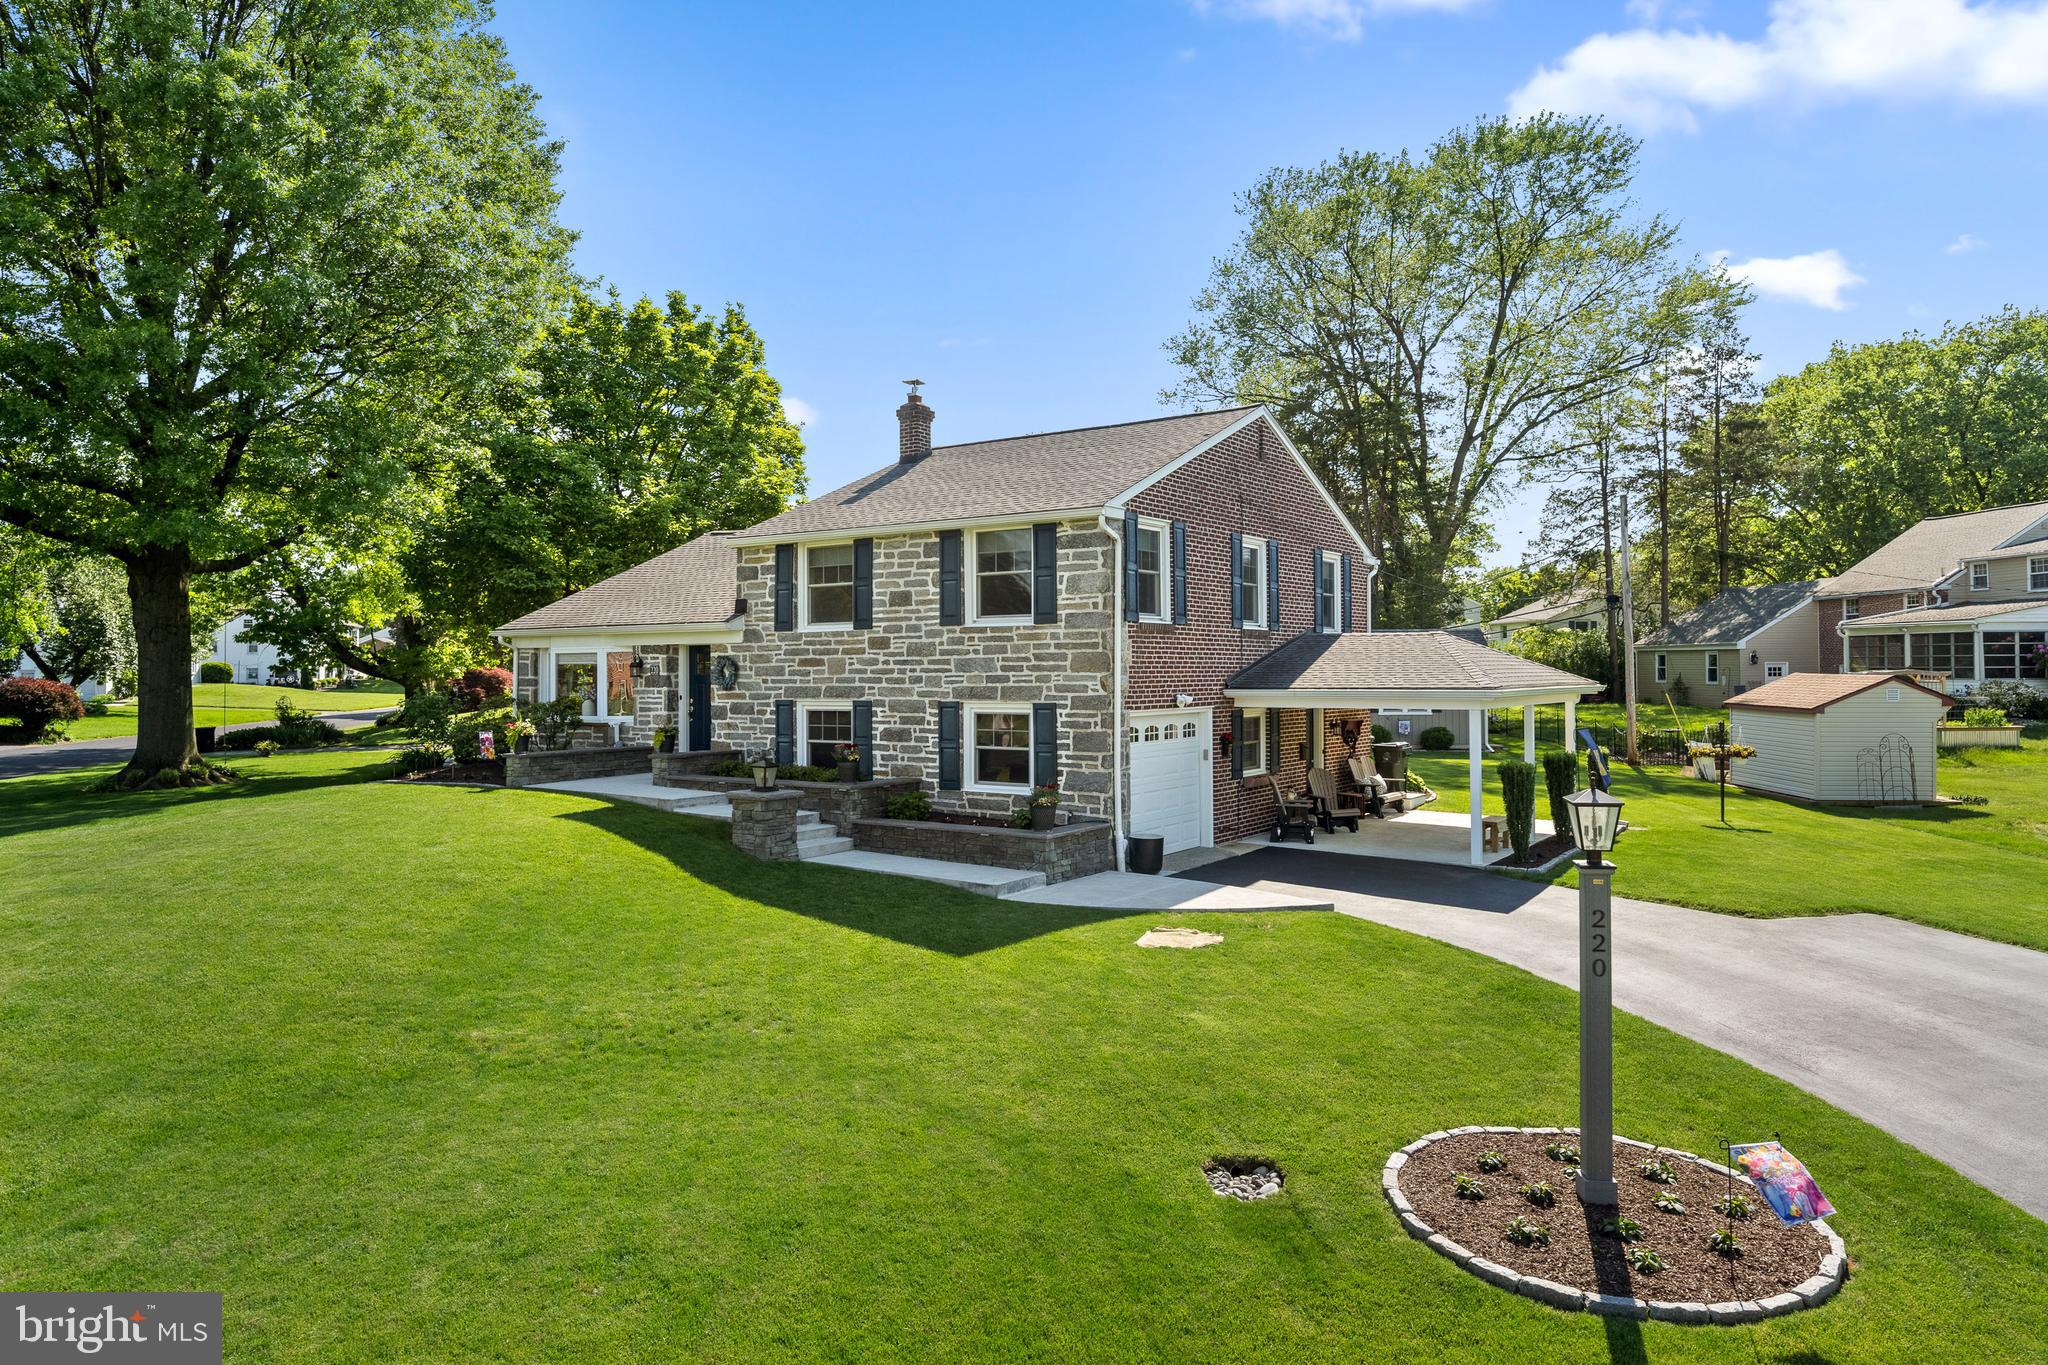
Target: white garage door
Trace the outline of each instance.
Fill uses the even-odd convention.
[[[1203,716],[1198,712],[1136,713],[1129,718],[1131,807],[1131,833],[1140,836],[1163,836],[1167,853],[1202,845],[1210,783],[1204,754]]]

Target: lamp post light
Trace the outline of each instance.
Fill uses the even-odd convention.
[[[1575,1187],[1582,1204],[1612,1206],[1619,1203],[1613,1168],[1611,897],[1613,865],[1600,857],[1613,849],[1619,832],[1622,801],[1594,787],[1567,796],[1575,845],[1587,856],[1578,869],[1580,949],[1580,1035],[1579,1064],[1581,1164]]]

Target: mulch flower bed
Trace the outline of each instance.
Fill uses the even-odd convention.
[[[1554,834],[1541,840],[1532,842],[1526,854],[1519,856],[1511,855],[1488,865],[1497,868],[1533,869],[1542,867],[1558,857],[1574,849],[1573,839],[1568,834]]]
[[[1758,1301],[1790,1291],[1816,1274],[1831,1245],[1814,1227],[1782,1225],[1754,1189],[1738,1179],[1733,1188],[1749,1197],[1749,1217],[1728,1220],[1715,1206],[1728,1189],[1728,1177],[1673,1154],[1663,1154],[1675,1178],[1664,1183],[1642,1175],[1638,1167],[1652,1152],[1633,1145],[1614,1145],[1614,1171],[1620,1190],[1619,1215],[1641,1225],[1641,1238],[1627,1242],[1602,1230],[1616,1212],[1580,1205],[1564,1162],[1545,1155],[1548,1143],[1578,1143],[1575,1135],[1482,1132],[1447,1136],[1414,1153],[1400,1172],[1400,1189],[1425,1224],[1477,1255],[1516,1272],[1596,1293],[1653,1300],[1702,1302]],[[1548,1244],[1518,1245],[1505,1235],[1517,1215],[1548,1231]],[[1661,1256],[1665,1268],[1652,1274],[1637,1269],[1626,1259],[1629,1247],[1647,1247]],[[1731,1226],[1743,1252],[1731,1259],[1709,1249],[1709,1237]],[[1519,1192],[1538,1181],[1555,1188],[1555,1204],[1538,1208]],[[1484,1198],[1460,1197],[1457,1175],[1474,1176],[1484,1187]],[[1660,1193],[1675,1194],[1685,1211],[1676,1214],[1653,1206]],[[1483,1170],[1479,1158],[1489,1152],[1506,1158],[1503,1169]]]
[[[502,760],[457,763],[435,771],[402,774],[396,780],[421,783],[450,783],[470,785],[503,785],[505,781],[505,769]]]

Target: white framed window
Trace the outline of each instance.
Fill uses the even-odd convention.
[[[802,604],[802,624],[805,629],[845,629],[851,626],[853,619],[853,545],[849,542],[829,545],[807,545],[803,547]]]
[[[1764,676],[1766,681],[1786,677],[1790,671],[1788,662],[1766,662],[1764,666]]]
[[[1027,527],[974,531],[972,578],[973,620],[978,624],[1029,623],[1033,614],[1033,530]]]
[[[1711,652],[1704,654],[1704,677],[1706,682],[1710,684],[1716,684],[1720,682],[1720,661],[1718,653]]]
[[[840,705],[799,703],[799,729],[800,741],[797,762],[822,767],[832,767],[837,761],[834,751],[837,745],[853,743],[853,720],[851,706]]]
[[[1918,609],[1924,605],[1924,594],[1919,591],[1909,591],[1904,594],[1903,605],[1905,609]]]
[[[1031,715],[1028,708],[989,706],[968,708],[968,788],[976,791],[1027,792],[1031,784]]]
[[[259,642],[250,642],[246,644],[246,653],[253,655],[259,653],[261,646]]]
[[[1860,599],[1852,597],[1843,599],[1841,619],[1845,621],[1857,619],[1860,615]]]
[[[1265,582],[1268,551],[1265,538],[1242,537],[1239,554],[1238,572],[1243,596],[1243,625],[1248,628],[1265,629],[1270,625],[1267,619],[1268,600]]]
[[[245,675],[245,681],[249,683],[255,683],[260,682],[260,669],[256,666],[252,665],[246,667],[244,671]]]
[[[579,695],[583,700],[583,716],[593,719],[598,713],[598,660],[595,651],[555,652],[553,662],[551,700]]]
[[[1267,771],[1267,736],[1268,714],[1265,709],[1245,709],[1242,718],[1242,733],[1236,736],[1235,741],[1242,756],[1241,769],[1244,776],[1264,775]]]
[[[2048,592],[2048,556],[2030,557],[2027,562],[2028,592]]]
[[[1660,652],[1655,655],[1654,673],[1656,681],[1661,683],[1668,681],[1668,663],[1666,654]]]
[[[1984,591],[1989,589],[1990,584],[1989,565],[1987,561],[1976,561],[1969,564],[1969,580],[1971,591]]]
[[[1142,519],[1138,524],[1132,551],[1136,562],[1137,607],[1140,620],[1154,622],[1167,621],[1169,612],[1167,570],[1170,553],[1170,528],[1167,522]]]
[[[1340,596],[1341,574],[1341,560],[1337,554],[1326,550],[1317,552],[1316,592],[1317,596],[1317,617],[1323,622],[1322,633],[1340,633],[1342,625]]]

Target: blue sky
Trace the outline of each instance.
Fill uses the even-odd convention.
[[[1473,116],[1541,106],[1610,114],[1646,139],[1637,198],[1680,222],[1688,252],[1724,253],[1764,291],[1748,320],[1768,374],[1800,367],[1829,347],[2044,302],[2048,281],[2039,226],[2048,192],[2048,4],[1917,0],[1782,0],[1777,4],[1566,4],[1521,0],[1142,0],[1067,5],[545,4],[501,3],[495,24],[566,148],[563,218],[581,233],[578,266],[632,294],[680,289],[700,304],[743,303],[805,429],[812,489],[822,491],[893,457],[901,378],[923,377],[941,443],[1153,416],[1173,374],[1160,345],[1189,321],[1189,300],[1239,229],[1232,198],[1270,166],[1316,162],[1343,148],[1416,149]],[[1503,488],[1497,560],[1518,557],[1541,499]]]

